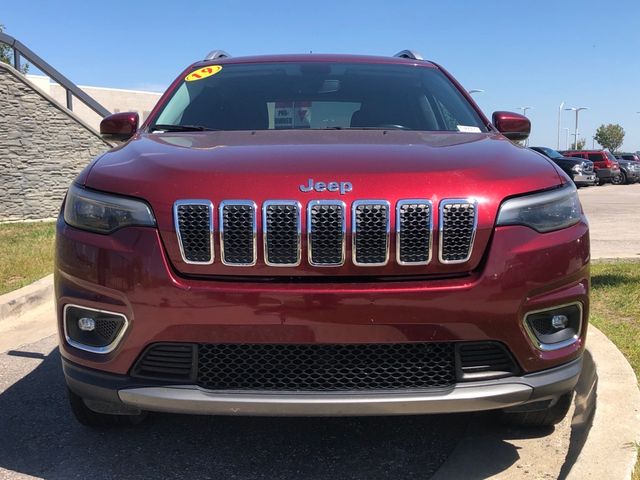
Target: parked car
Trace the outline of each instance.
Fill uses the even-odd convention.
[[[594,165],[594,169],[598,179],[598,184],[601,185],[605,183],[619,183],[621,175],[620,168],[616,158],[607,150],[569,150],[560,152],[563,156],[583,158],[592,161]]]
[[[627,157],[631,157],[631,159],[626,159],[621,155],[616,157],[620,167],[621,173],[619,179],[613,183],[624,184],[630,184],[635,183],[640,181],[640,162],[634,159],[635,155],[627,155]]]
[[[562,169],[573,181],[578,187],[585,186],[591,186],[597,184],[597,178],[595,174],[593,162],[584,159],[571,157],[566,157],[557,151],[548,147],[529,147],[533,150],[544,155],[550,159]]]
[[[136,113],[117,113],[102,120],[101,134],[126,142],[93,160],[70,186],[57,223],[55,285],[62,363],[73,413],[86,425],[135,424],[149,411],[221,415],[402,415],[502,409],[509,420],[524,425],[553,425],[566,416],[581,369],[589,314],[589,231],[575,187],[554,163],[511,142],[527,139],[531,122],[517,113],[495,112],[490,122],[459,83],[441,67],[405,50],[394,57],[295,55],[234,58],[217,51],[181,72],[141,127]]]
[[[634,153],[623,153],[615,156],[617,157],[615,158],[633,161],[640,162],[640,157],[638,154]]]

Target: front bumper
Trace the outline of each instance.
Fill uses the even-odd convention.
[[[605,183],[610,182],[615,175],[619,175],[620,171],[619,169],[605,168],[598,168],[595,172],[601,183]]]
[[[496,228],[480,268],[460,276],[394,280],[363,278],[362,282],[344,281],[323,281],[259,282],[252,279],[223,279],[186,278],[175,273],[166,256],[158,232],[152,228],[130,227],[106,236],[76,230],[60,220],[58,226],[55,284],[62,357],[75,364],[110,374],[127,376],[143,351],[154,342],[314,344],[497,341],[507,346],[524,375],[555,368],[580,357],[584,348],[589,302],[589,238],[586,220],[560,231],[541,235],[526,227],[513,226]],[[128,320],[127,329],[115,350],[103,354],[82,351],[65,341],[62,317],[67,303],[123,314]],[[580,301],[584,311],[582,332],[574,344],[552,351],[540,350],[530,339],[523,322],[525,313]]]
[[[533,403],[546,405],[574,388],[581,372],[582,356],[572,361],[551,369],[531,374],[484,381],[458,383],[453,388],[425,391],[366,393],[353,391],[324,393],[320,392],[281,393],[265,392],[220,392],[204,390],[192,385],[137,385],[131,378],[95,372],[63,360],[64,371],[69,388],[95,405],[110,404],[110,409],[133,413],[140,410],[192,414],[268,416],[343,416],[432,414],[479,411],[524,406]]]
[[[592,174],[573,174],[572,178],[575,184],[579,186],[584,186],[591,185],[595,184],[596,180],[596,174],[594,173]]]

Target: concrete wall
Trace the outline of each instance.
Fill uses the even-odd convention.
[[[0,221],[53,218],[57,215],[68,185],[90,160],[111,147],[91,127],[39,89],[31,82],[11,67],[0,62]]]
[[[141,122],[145,120],[161,96],[159,92],[132,90],[87,86],[78,86],[112,113],[134,111],[139,114]],[[50,81],[49,77],[37,75],[26,75],[29,80],[60,103],[66,106],[66,91],[59,85]],[[76,115],[95,129],[99,131],[99,124],[102,118],[74,97],[73,102],[73,111]]]

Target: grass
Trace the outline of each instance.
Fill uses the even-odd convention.
[[[55,236],[55,222],[31,222],[27,223],[16,223],[0,224],[0,295],[24,286],[51,273],[53,266],[54,240]]]
[[[613,341],[628,359],[636,374],[640,379],[640,262],[618,262],[616,263],[596,263],[591,266],[592,282],[591,310],[590,321]]]
[[[591,309],[590,321],[614,342],[630,362],[637,378],[640,378],[640,262],[618,262],[612,263],[591,264],[592,282]],[[637,463],[632,479],[640,480],[640,467]]]

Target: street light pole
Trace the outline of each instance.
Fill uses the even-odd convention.
[[[526,116],[527,109],[528,110],[534,108],[530,106],[526,106],[522,107],[519,107],[517,108],[523,111],[523,115]],[[529,144],[529,138],[527,138],[524,142],[524,146],[528,146]]]
[[[565,108],[566,111],[575,111],[576,116],[575,123],[575,134],[574,149],[577,149],[578,135],[578,124],[579,112],[583,110],[588,110],[588,107],[568,107],[570,108]]]
[[[523,107],[519,107],[517,108],[523,111],[523,115],[526,116],[526,114],[527,110],[532,109],[534,108],[530,106],[525,106]]]
[[[566,127],[562,129],[564,130],[566,134],[565,139],[565,150],[568,150],[569,142],[569,133],[570,129]]]
[[[559,151],[560,147],[560,143],[561,125],[561,113],[563,108],[564,108],[565,103],[563,100],[560,105],[558,111],[558,122],[557,143],[557,148]]]

